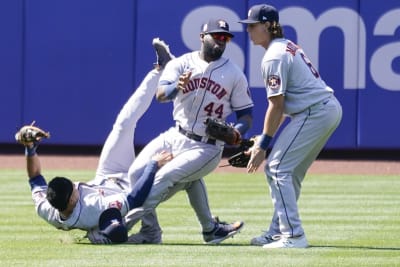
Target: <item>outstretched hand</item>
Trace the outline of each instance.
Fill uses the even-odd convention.
[[[249,173],[253,173],[257,170],[264,160],[266,156],[266,150],[261,149],[257,144],[258,144],[259,140],[259,136],[254,136],[254,137],[250,139],[254,142],[252,147],[247,151],[246,150],[245,154],[251,157],[247,165],[247,172]]]
[[[163,166],[167,163],[173,159],[173,154],[168,152],[164,150],[162,151],[157,153],[151,158],[156,161],[157,161],[158,165],[159,168]]]
[[[253,173],[257,170],[264,160],[266,156],[266,151],[255,145],[250,150],[246,152],[249,156],[250,154],[250,159],[247,166],[247,172],[249,173]]]

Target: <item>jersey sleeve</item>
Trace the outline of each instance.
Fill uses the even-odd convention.
[[[272,60],[264,61],[262,67],[262,74],[264,81],[267,94],[268,97],[279,95],[284,95],[286,90],[287,74],[288,65],[285,60],[272,59]]]
[[[183,63],[185,60],[183,55],[182,57],[176,58],[171,60],[165,67],[165,68],[162,73],[159,80],[159,85],[166,85],[174,83],[178,81],[180,75],[184,73]]]
[[[233,111],[242,110],[254,106],[251,96],[248,83],[246,78],[244,74],[238,69],[237,73],[238,73],[236,81],[232,91],[231,101],[232,109]]]

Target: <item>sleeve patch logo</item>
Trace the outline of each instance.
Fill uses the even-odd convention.
[[[275,75],[270,75],[268,78],[267,83],[268,81],[268,87],[273,90],[275,90],[279,88],[281,84],[281,80],[280,80],[279,76]]]
[[[116,200],[116,201],[109,203],[109,208],[117,208],[119,210],[123,209],[122,208],[122,203],[120,201]]]

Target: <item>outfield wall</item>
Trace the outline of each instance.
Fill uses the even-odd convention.
[[[228,46],[225,55],[231,57],[247,75],[255,103],[255,124],[249,135],[261,132],[266,103],[259,65],[264,50],[251,44],[244,27],[236,21],[246,16],[248,7],[261,1],[203,0],[190,1],[168,0],[1,0],[0,5],[0,32],[2,37],[0,43],[0,112],[1,116],[0,143],[12,144],[15,128],[36,119],[38,125],[52,132],[52,138],[45,143],[57,145],[102,145],[119,110],[153,64],[155,57],[151,42],[156,35],[168,42],[173,53],[177,55],[199,48],[199,26],[210,17],[221,17],[229,22],[235,37]],[[280,10],[281,20],[287,37],[299,43],[330,86],[334,88],[337,96],[343,105],[344,115],[342,123],[329,142],[326,148],[339,149],[400,149],[400,126],[398,122],[400,95],[400,5],[399,0],[386,0],[379,3],[371,0],[347,0],[325,1],[314,0],[280,1],[269,1]],[[162,104],[154,102],[139,123],[135,141],[139,145],[143,145],[173,124],[170,104]]]

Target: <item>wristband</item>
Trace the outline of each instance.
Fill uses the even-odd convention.
[[[258,145],[259,145],[260,148],[264,150],[267,150],[269,144],[272,139],[272,137],[266,134],[262,134]]]
[[[43,176],[42,175],[38,175],[29,179],[29,183],[32,191],[35,187],[40,187],[48,185],[47,184]]]
[[[36,154],[37,145],[33,145],[32,147],[25,146],[25,156],[30,157],[35,156],[33,155],[37,155]]]
[[[171,100],[172,99],[175,97],[178,92],[177,86],[177,82],[167,85],[164,86],[164,94],[166,98]]]
[[[250,125],[248,121],[246,120],[243,120],[239,121],[235,124],[234,128],[238,130],[241,134],[242,135],[244,135],[250,127]]]

